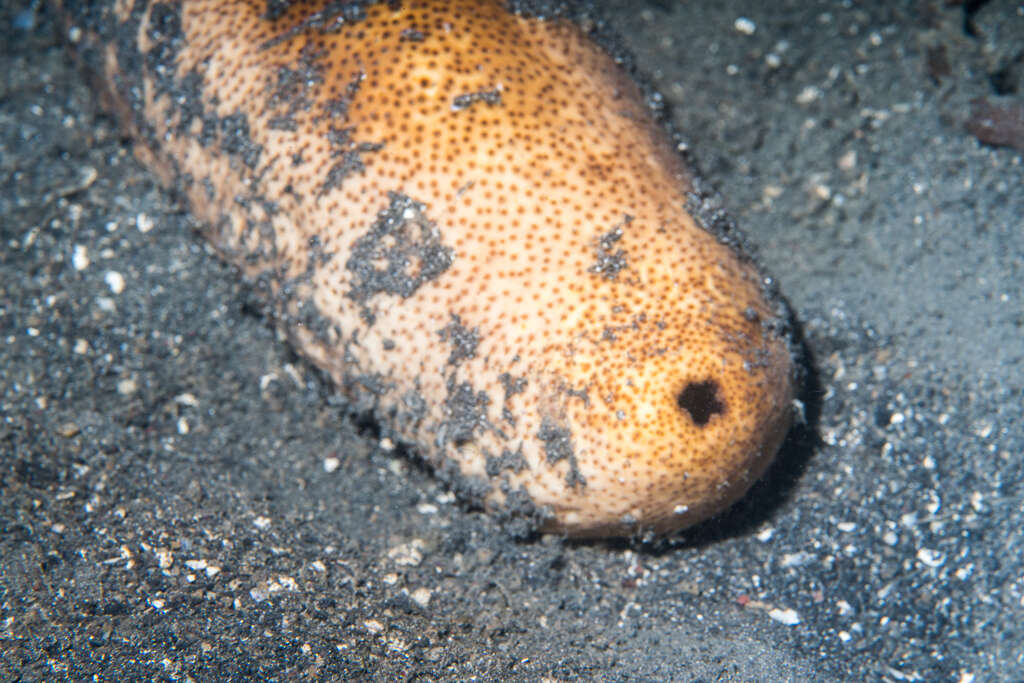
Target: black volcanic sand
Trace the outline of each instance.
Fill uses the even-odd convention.
[[[1016,1],[992,0],[970,15],[942,0],[907,2],[621,2],[610,5],[607,16],[662,92],[696,156],[795,307],[808,348],[807,426],[796,431],[764,483],[728,514],[663,545],[576,544],[549,537],[518,539],[510,528],[458,502],[410,453],[381,440],[372,421],[352,415],[322,376],[279,340],[253,293],[202,244],[184,207],[142,169],[58,44],[48,12],[8,2],[0,8],[0,179],[0,672],[3,680],[85,679],[232,680],[248,679],[773,681],[804,680],[979,681],[1024,679],[1024,399],[1024,168],[1021,149],[984,146],[965,129],[976,97],[997,105],[1024,101],[1024,14]]]

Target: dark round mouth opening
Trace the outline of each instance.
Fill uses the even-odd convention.
[[[725,413],[726,406],[719,397],[719,386],[716,381],[709,379],[701,381],[688,383],[676,397],[676,402],[679,408],[686,412],[698,427],[704,427],[714,415]]]

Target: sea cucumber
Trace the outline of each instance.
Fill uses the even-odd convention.
[[[387,435],[411,444],[460,491],[496,513],[524,516],[544,530],[585,537],[671,532],[710,517],[741,497],[773,459],[791,421],[795,379],[784,311],[717,211],[704,208],[698,181],[645,100],[645,92],[578,23],[490,0],[435,0],[392,2],[65,0],[56,7],[75,55],[102,81],[105,101],[135,140],[137,155],[188,202],[210,241],[258,287],[293,344],[359,405],[374,412]]]

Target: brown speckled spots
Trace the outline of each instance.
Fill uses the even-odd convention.
[[[295,345],[361,404],[387,420],[387,433],[417,444],[441,476],[491,509],[525,515],[545,528],[579,536],[673,531],[714,515],[744,493],[771,460],[789,424],[794,370],[781,324],[753,265],[735,252],[733,225],[676,154],[637,87],[606,53],[569,22],[516,16],[499,0],[320,3],[279,0],[186,0],[180,4],[137,1],[130,10],[66,8],[86,31],[81,44],[86,61],[106,75],[116,111],[139,142],[140,154],[166,182],[184,191],[212,242],[262,289]]]

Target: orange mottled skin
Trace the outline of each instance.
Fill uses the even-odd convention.
[[[425,458],[491,509],[530,513],[542,528],[580,537],[673,531],[710,517],[740,497],[767,467],[788,428],[795,381],[789,348],[753,264],[697,224],[686,208],[694,180],[630,78],[572,22],[515,16],[500,2],[434,0],[366,5],[317,15],[323,3],[202,0],[168,3],[121,0],[89,15],[64,1],[69,26],[83,24],[80,50],[107,81],[110,102],[139,141],[139,154],[169,184],[182,190],[216,246],[262,288],[298,349],[401,438],[418,445]]]

